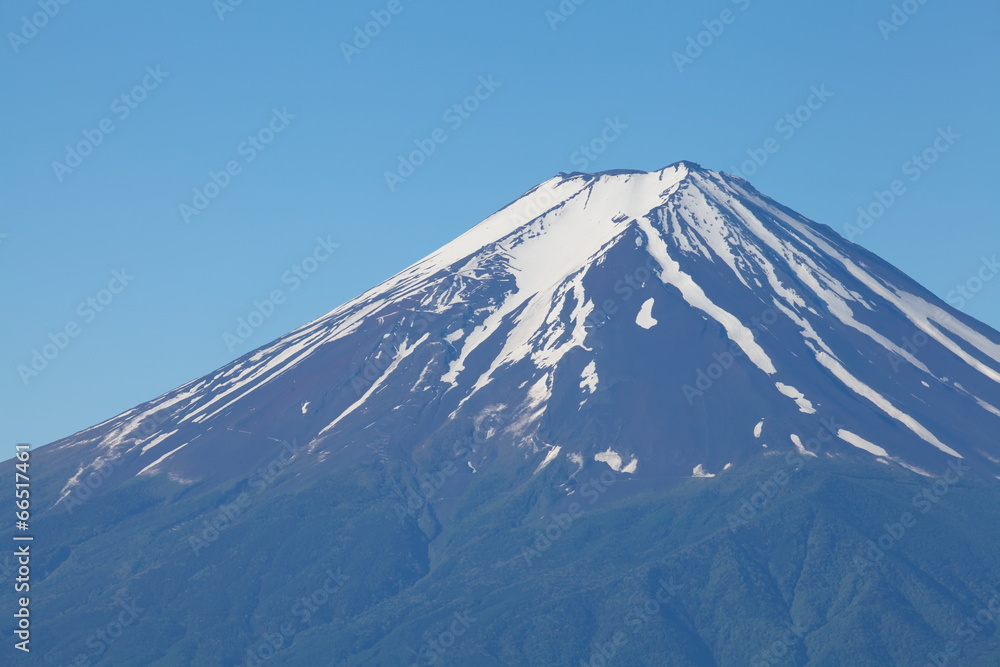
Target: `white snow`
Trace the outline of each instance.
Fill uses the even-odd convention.
[[[830,347],[821,338],[809,322],[805,317],[800,317],[789,307],[775,300],[773,302],[775,306],[801,329],[800,333],[805,340],[814,342],[832,357],[836,358],[836,356]]]
[[[839,438],[857,448],[861,449],[874,455],[885,458],[890,458],[888,453],[885,449],[874,444],[855,434],[840,428],[837,434]]]
[[[537,467],[534,472],[537,473],[541,471],[556,459],[562,448],[561,446],[552,446],[549,450],[544,459]]]
[[[543,415],[547,407],[547,403],[552,391],[552,372],[550,371],[539,378],[529,389],[525,400],[518,411],[518,416],[506,430],[515,433],[524,433],[529,426]],[[458,408],[452,414],[456,413]]]
[[[165,454],[145,467],[137,473],[137,476],[142,475],[148,471],[152,470],[162,462],[191,443],[185,443]]]
[[[818,248],[841,263],[853,277],[901,312],[922,331],[981,373],[1000,383],[1000,372],[975,358],[935,326],[932,321],[938,323],[994,361],[1000,362],[1000,346],[961,322],[949,313],[918,296],[887,286],[842,254],[802,223],[792,218],[766,202],[759,203],[774,216],[786,222],[816,244]],[[922,363],[918,362],[907,352],[899,355],[919,368],[926,370]]]
[[[545,403],[551,396],[551,373],[547,373],[538,379],[530,388],[527,395],[528,402],[531,407],[536,407]]]
[[[648,330],[655,326],[658,322],[652,315],[652,309],[655,299],[653,298],[648,298],[642,305],[636,317],[635,323],[641,327]]]
[[[799,436],[795,434],[791,434],[790,438],[793,443],[798,451],[800,455],[807,456],[818,457],[815,453],[810,451],[804,447]]]
[[[400,346],[398,352],[393,360],[385,370],[371,385],[361,397],[339,415],[336,419],[321,430],[319,436],[323,435],[334,428],[338,423],[365,403],[368,399],[398,367],[401,361],[407,357],[429,337],[430,333],[426,333],[411,347],[406,339]],[[309,452],[314,451],[316,444],[316,440],[310,445]]]
[[[667,191],[688,175],[687,167],[681,165],[650,173],[603,174],[596,178],[577,176],[567,178],[562,183],[575,183],[574,187],[565,186],[551,208],[527,221],[513,217],[521,225],[512,227],[492,242],[495,251],[491,259],[504,262],[507,273],[514,278],[516,286],[465,338],[457,356],[440,380],[455,389],[469,356],[503,327],[510,324],[501,341],[502,348],[459,404],[459,409],[474,394],[489,383],[499,369],[528,358],[540,369],[551,369],[559,363],[568,351],[578,347],[586,350],[587,318],[594,309],[583,288],[584,274],[623,236],[630,233],[630,225],[614,224],[633,220],[662,204]],[[474,257],[462,271],[478,266],[479,259]],[[566,309],[573,311],[567,323],[563,315]],[[468,257],[481,248],[469,247]],[[546,187],[558,187],[550,182]]]
[[[840,321],[867,336],[890,352],[899,356],[924,372],[932,374],[928,368],[909,351],[900,347],[869,326],[857,320],[848,302],[854,302],[871,312],[875,308],[859,294],[847,288],[818,262],[813,258],[818,256],[817,248],[830,249],[826,243],[803,224],[774,207],[769,202],[715,176],[705,177],[698,174],[691,181],[711,199],[708,207],[725,206],[741,226],[730,225],[733,236],[732,242],[742,244],[747,259],[751,259],[764,273],[775,292],[790,305],[790,309],[777,304],[778,308],[803,328],[803,335],[815,341],[831,356],[835,356],[819,338],[807,321],[794,315],[792,310],[806,306],[798,294],[784,287],[776,277],[774,268],[761,251],[748,240],[740,237],[744,228],[768,249],[782,258],[797,279],[823,301],[830,313]],[[739,198],[746,198],[760,206],[777,219],[787,223],[791,229],[783,229],[784,233],[792,242],[778,236],[767,227],[756,214],[745,207]],[[699,230],[705,226],[698,220]],[[816,246],[810,246],[806,238]],[[870,279],[866,284],[872,287]]]
[[[596,369],[596,362],[592,359],[584,369],[581,377],[580,388],[591,394],[595,392],[598,385],[599,379]]]
[[[603,462],[607,464],[615,471],[620,471],[622,467],[622,461],[621,456],[609,448],[609,449],[604,452],[599,453],[595,455],[594,460],[599,462]]]
[[[70,478],[61,490],[60,496],[54,504],[57,505],[70,495],[72,489],[76,487],[81,479],[86,468],[84,465],[80,465],[78,470],[72,478]]]
[[[985,401],[975,396],[974,398],[979,406],[996,416],[1000,417],[1000,409]]]
[[[634,457],[627,465],[623,466],[623,460],[621,456],[609,448],[604,452],[599,453],[595,455],[594,460],[600,462],[606,463],[610,467],[616,472],[633,473],[636,469],[638,461]]]
[[[794,387],[776,381],[775,385],[779,392],[795,401],[798,407],[800,412],[807,414],[815,414],[816,411],[810,401],[798,390]]]
[[[422,368],[418,386],[428,374],[456,388],[470,354],[488,343],[499,349],[488,369],[476,378],[463,377],[461,405],[511,364],[527,361],[541,373],[532,377],[521,425],[541,415],[552,391],[557,366],[572,349],[587,349],[587,318],[596,308],[583,287],[590,268],[603,260],[609,248],[624,237],[642,247],[659,263],[661,282],[677,290],[688,304],[715,321],[761,371],[776,376],[775,366],[760,343],[774,339],[744,324],[746,311],[729,312],[712,301],[719,283],[696,284],[677,261],[699,253],[746,285],[748,280],[775,293],[774,307],[801,329],[801,337],[820,363],[845,386],[943,452],[962,457],[889,399],[850,373],[816,331],[825,331],[823,317],[804,300],[814,293],[833,317],[929,375],[939,356],[926,355],[920,360],[863,322],[867,311],[902,312],[918,329],[983,375],[1000,383],[1000,346],[940,307],[892,286],[839,252],[819,230],[720,176],[689,174],[683,165],[648,174],[555,177],[429,256],[349,302],[210,377],[180,387],[148,405],[113,418],[114,429],[95,438],[106,451],[124,448],[141,422],[170,407],[180,421],[206,422],[303,361],[323,345],[353,332],[370,320],[402,327],[424,312],[442,312],[449,304],[473,302],[473,293],[491,278],[510,279],[511,291],[474,311],[463,327],[444,336],[444,342],[455,346],[458,358],[446,369],[435,364]],[[326,433],[370,398],[416,347],[427,341],[427,334],[411,345],[407,339],[384,374],[320,433]],[[778,381],[774,386],[808,415],[817,410],[797,388]],[[594,457],[620,472],[635,472],[637,459],[628,462],[610,449]],[[594,359],[580,374],[580,392],[595,394],[599,380]],[[655,299],[644,301],[635,318],[636,325],[647,330],[659,323],[652,315]],[[841,430],[840,437],[855,446],[882,457],[885,450],[849,432]],[[387,306],[411,295],[420,307],[389,315]],[[144,455],[177,431],[171,431],[139,444]],[[981,408],[1000,417],[999,408],[970,394]],[[143,473],[181,449],[184,444],[143,469]],[[754,438],[762,438],[763,418],[754,428]],[[554,446],[545,457],[544,465],[559,454]],[[569,460],[584,465],[579,454],[569,454]],[[69,484],[87,473],[82,467]],[[307,415],[308,400],[299,407]]]
[[[146,444],[142,447],[141,454],[145,454],[149,449],[151,449],[178,431],[173,429],[172,431],[165,433],[159,435],[153,438],[150,442]]]
[[[846,386],[857,394],[867,399],[888,415],[900,422],[925,441],[946,453],[958,458],[963,458],[960,454],[943,443],[927,429],[913,418],[895,406],[887,399],[876,391],[852,375],[842,366],[822,351],[816,351],[816,357],[819,362],[830,371]]]
[[[713,303],[698,284],[688,275],[681,271],[679,264],[671,258],[666,244],[661,235],[656,232],[647,218],[636,220],[646,237],[648,251],[661,267],[661,280],[666,284],[677,288],[687,303],[720,323],[726,331],[729,338],[735,342],[755,365],[769,375],[775,374],[776,370],[771,360],[756,341],[752,332],[736,317]]]
[[[206,419],[216,415],[296,365],[315,351],[317,343],[327,334],[323,330],[285,340],[271,348],[277,353],[266,358],[266,362],[262,364],[248,364],[244,372],[229,384],[225,391],[211,394],[210,400],[187,412],[180,422],[189,420],[204,413]],[[246,386],[245,391],[209,414],[205,414],[208,408]]]

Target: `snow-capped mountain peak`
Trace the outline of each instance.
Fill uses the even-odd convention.
[[[640,479],[644,474],[707,477],[771,451],[851,458],[928,472],[961,457],[996,475],[1000,458],[992,437],[1000,423],[1000,335],[952,309],[885,262],[763,195],[739,178],[681,161],[660,170],[561,174],[541,184],[443,247],[345,305],[212,373],[57,444],[80,463],[62,492],[65,497],[88,471],[112,460],[117,477],[166,474],[185,483],[228,475],[280,441],[295,440],[327,466],[346,456],[409,457],[455,423],[490,435],[470,450],[467,469],[480,471],[498,457],[524,457],[536,473],[559,460],[607,466]],[[206,458],[225,470],[206,470]]]

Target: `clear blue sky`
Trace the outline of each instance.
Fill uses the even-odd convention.
[[[858,240],[942,296],[977,273],[982,257],[1000,252],[997,204],[999,10],[996,2],[926,3],[894,30],[892,0],[819,3],[714,0],[701,3],[584,1],[570,16],[558,15],[559,2],[430,3],[419,0],[266,3],[190,0],[162,3],[9,0],[0,8],[4,171],[0,180],[0,274],[3,280],[0,442],[49,443],[195,378],[329,310],[432,251],[536,184],[560,171],[661,167],[683,158],[729,172],[773,137],[769,158],[749,179],[764,192],[839,231],[898,178],[906,191]],[[237,320],[277,288],[286,298],[246,341],[233,344]],[[445,139],[414,173],[390,190],[384,173],[399,168],[399,155],[434,137]],[[905,163],[949,127],[960,136],[915,183]],[[17,368],[69,325],[75,335],[26,385]],[[1000,329],[1000,275],[962,308]],[[232,161],[235,174],[198,215],[181,215],[180,204],[198,205],[194,193]],[[832,93],[799,127],[775,123],[808,101],[814,86]],[[362,50],[343,52],[374,11],[386,24]],[[628,126],[605,133],[615,140],[591,160],[576,151],[601,136],[608,120]],[[674,56],[713,27],[701,36],[702,53],[687,63]],[[445,111],[478,92],[474,112]],[[300,278],[292,268],[316,252],[323,261],[307,261]],[[83,158],[67,157],[66,146],[82,143]],[[340,246],[322,250],[318,237]]]

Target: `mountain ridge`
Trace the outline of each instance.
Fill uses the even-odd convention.
[[[554,373],[565,360],[591,349],[587,341],[601,319],[631,302],[641,291],[650,332],[659,320],[657,301],[668,300],[710,323],[728,343],[705,357],[707,363],[681,384],[689,409],[718,380],[719,364],[711,355],[725,355],[727,373],[747,362],[768,377],[781,377],[773,349],[760,344],[772,337],[772,326],[800,330],[794,340],[850,393],[871,403],[922,441],[953,457],[964,457],[898,404],[851,373],[817,330],[829,320],[891,362],[896,376],[914,369],[940,383],[943,376],[864,320],[882,302],[914,330],[921,330],[976,371],[996,381],[1000,347],[953,312],[947,330],[935,319],[949,307],[907,279],[906,291],[867,273],[869,265],[892,276],[905,278],[896,268],[864,253],[856,264],[847,254],[857,248],[828,227],[802,218],[737,178],[682,161],[653,172],[614,170],[595,174],[556,175],[440,249],[325,315],[218,369],[134,409],[56,443],[57,450],[74,441],[94,444],[105,452],[96,459],[119,461],[123,457],[136,461],[115,466],[121,473],[130,468],[135,476],[162,470],[222,414],[326,347],[349,340],[359,329],[375,329],[363,362],[339,371],[341,388],[284,405],[285,415],[298,412],[310,419],[322,405],[327,417],[316,417],[309,429],[295,429],[311,453],[352,420],[417,349],[424,369],[414,383],[435,396],[423,405],[447,405],[453,419],[472,402],[474,421],[500,406],[508,421],[522,426],[539,422],[551,396]],[[512,413],[506,403],[473,400],[497,375],[529,360],[533,369],[510,389],[525,397]],[[846,429],[841,440],[884,459],[917,468],[933,459],[890,454],[884,446]],[[612,263],[627,282],[595,300],[583,283]],[[777,394],[793,400],[799,413],[816,413],[812,400],[787,378],[776,381]],[[155,437],[123,440],[153,413],[174,412],[166,426]],[[595,357],[581,370],[581,409],[598,388],[602,364]],[[1000,415],[994,405],[959,383],[957,387],[989,414]],[[90,471],[83,465],[60,492],[67,499],[75,483]],[[743,300],[739,307],[717,304],[709,292]],[[609,449],[605,457],[625,465],[635,457]],[[531,449],[548,455],[559,445],[532,441]],[[222,426],[231,434],[247,430],[236,425],[248,414]],[[173,470],[178,479],[192,479],[187,469]],[[995,461],[975,454],[995,474]],[[663,297],[653,287],[657,282],[669,293]],[[283,440],[279,429],[266,437]],[[748,314],[744,303],[757,300]],[[290,379],[315,384],[311,377]]]
[[[591,664],[611,656],[633,664],[724,665],[791,659],[796,664],[910,664],[941,651],[964,616],[988,605],[989,583],[1000,580],[994,516],[999,510],[1000,334],[950,307],[883,260],[774,201],[742,179],[682,162],[652,173],[629,170],[554,176],[421,260],[339,307],[218,369],[84,431],[33,451],[35,527],[38,636],[47,648],[40,661],[158,665],[276,664]],[[112,646],[88,655],[88,627],[117,615],[121,599],[148,611]],[[1000,652],[987,627],[964,650],[987,666]],[[460,616],[463,639],[444,652],[438,640]],[[312,594],[326,601],[300,614]],[[926,344],[906,348],[917,331]]]

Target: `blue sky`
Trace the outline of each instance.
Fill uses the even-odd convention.
[[[11,0],[0,9],[4,134],[0,270],[4,287],[0,381],[0,441],[41,445],[108,418],[196,377],[332,309],[432,251],[536,184],[563,170],[655,169],[684,158],[714,169],[743,172],[762,192],[843,233],[864,207],[876,214],[855,239],[945,298],[1000,250],[995,202],[1000,7],[994,2],[864,2],[814,3],[715,0],[703,3],[581,2],[428,3],[417,0],[267,3],[250,0],[185,0],[164,4],[109,1],[99,3]],[[962,301],[963,310],[1000,329],[999,278]],[[36,375],[20,372],[47,343],[60,348]],[[236,326],[256,305],[268,313],[248,329]],[[423,146],[412,174],[399,160]],[[895,181],[895,202],[878,209]],[[282,303],[265,304],[277,289]]]

